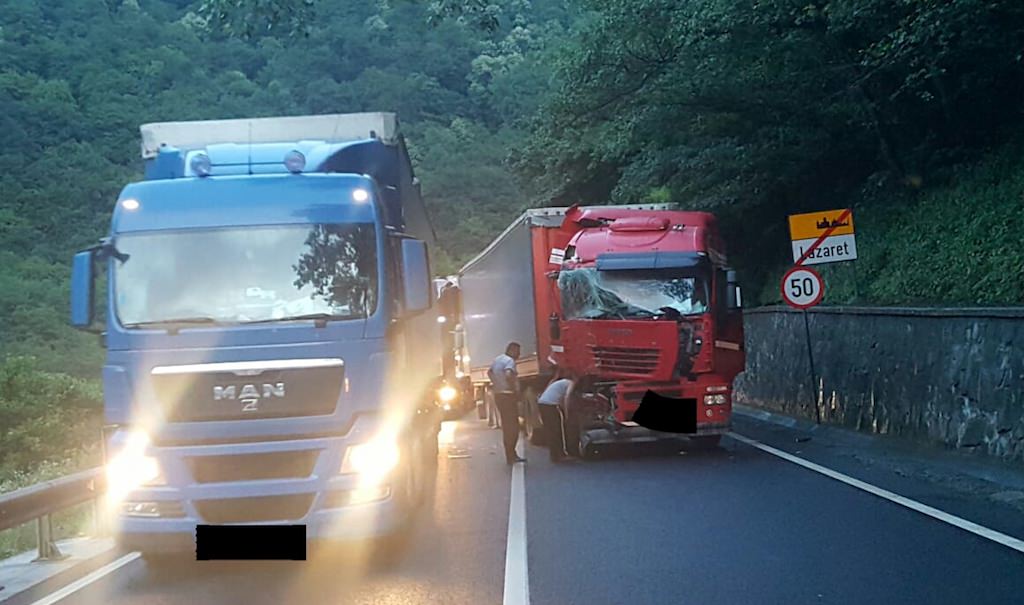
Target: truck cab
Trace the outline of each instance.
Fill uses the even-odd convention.
[[[72,324],[94,330],[94,284],[102,273],[107,359],[103,370],[108,498],[122,544],[145,552],[194,551],[197,525],[302,524],[308,541],[359,539],[393,535],[406,527],[435,461],[440,415],[430,390],[441,371],[437,340],[425,337],[437,328],[427,249],[432,234],[394,114],[377,113],[150,124],[141,127],[146,180],[125,186],[116,202],[108,235],[97,245],[74,256],[72,284]]]
[[[659,395],[696,402],[696,439],[714,442],[730,427],[733,378],[744,369],[743,332],[739,289],[734,272],[728,266],[715,217],[709,213],[659,210],[632,210],[594,207],[586,209],[571,208],[563,219],[562,230],[574,232],[562,253],[561,267],[553,275],[558,320],[552,342],[554,358],[579,380],[569,423],[584,449],[591,443],[659,438],[631,421],[648,390]]]

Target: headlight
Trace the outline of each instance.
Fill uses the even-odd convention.
[[[728,400],[727,396],[723,394],[717,394],[713,395],[704,395],[704,405],[724,405]]]
[[[441,387],[438,391],[438,396],[441,402],[448,402],[453,401],[456,397],[458,393],[456,389],[449,385]]]
[[[388,439],[380,439],[347,447],[341,467],[341,474],[351,474],[358,473],[371,482],[379,481],[388,475],[398,465],[400,458],[399,446],[393,441]]]
[[[107,463],[105,469],[108,491],[115,495],[125,495],[137,487],[161,485],[165,483],[159,464],[156,458],[145,453],[149,443],[149,437],[143,432],[131,432],[124,438],[124,444]]]

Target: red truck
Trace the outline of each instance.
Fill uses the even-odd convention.
[[[536,400],[551,374],[553,362],[569,370],[577,384],[565,409],[568,449],[585,456],[604,443],[688,439],[712,445],[730,428],[732,382],[745,366],[740,291],[734,272],[729,267],[715,217],[708,213],[671,210],[667,205],[631,205],[533,209],[524,213],[472,261],[463,266],[458,277],[462,311],[460,362],[477,388],[478,399],[486,399],[487,367],[511,340],[521,342],[523,352],[517,364],[524,392],[522,414],[528,436],[534,444],[543,440]],[[631,420],[647,390],[669,397],[696,401],[697,433],[687,435],[650,431]]]

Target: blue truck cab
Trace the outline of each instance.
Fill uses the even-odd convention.
[[[103,370],[107,497],[122,545],[142,552],[194,551],[197,525],[302,525],[308,541],[363,539],[393,535],[406,527],[435,467],[440,416],[432,391],[442,370],[427,248],[434,237],[394,114],[369,113],[150,124],[141,127],[145,180],[127,185],[117,199],[108,236],[73,258],[71,318],[75,327],[103,330],[107,356]],[[105,327],[94,329],[94,283],[103,273]]]

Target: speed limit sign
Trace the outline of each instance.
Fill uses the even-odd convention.
[[[783,298],[788,305],[798,309],[805,309],[815,306],[821,301],[824,291],[824,284],[820,275],[812,269],[802,266],[796,266],[787,271],[783,277],[781,287]]]

